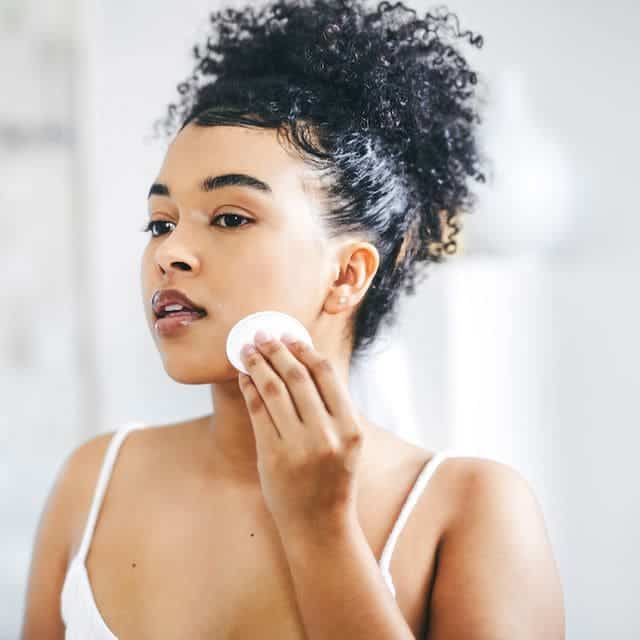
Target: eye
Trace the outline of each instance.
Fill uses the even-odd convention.
[[[150,221],[140,230],[146,232],[152,231],[151,232],[153,238],[157,237],[162,234],[153,232],[156,230],[156,225],[167,224],[173,224],[172,222],[163,220],[156,220]]]
[[[174,225],[174,222],[163,220],[154,220],[148,222],[141,230],[144,232],[150,232],[154,238],[164,235],[155,225]],[[244,220],[250,223],[251,219],[236,213],[223,213],[214,218],[211,224],[213,225],[218,219],[227,218],[235,219],[236,221],[240,220]],[[247,225],[241,224],[227,224],[223,225],[215,225],[218,226],[222,226],[222,228],[235,228]]]
[[[239,214],[233,213],[224,213],[215,217],[212,224],[221,218],[231,218],[249,221],[252,221],[248,218]],[[241,226],[247,226],[245,225],[223,225],[223,228],[235,228]]]

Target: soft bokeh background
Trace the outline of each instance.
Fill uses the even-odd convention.
[[[511,463],[530,480],[543,507],[564,584],[569,640],[629,640],[640,637],[636,598],[640,590],[640,484],[635,475],[640,423],[638,408],[640,339],[638,166],[640,95],[638,78],[640,5],[631,0],[591,1],[458,0],[449,4],[464,26],[485,35],[485,49],[471,55],[490,86],[484,141],[496,163],[496,179],[466,223],[464,254],[436,269],[404,305],[397,328],[383,337],[366,365],[353,372],[352,394],[372,419],[405,437],[434,449],[446,447]],[[147,190],[160,165],[164,145],[144,140],[190,67],[190,46],[206,30],[208,11],[221,5],[199,0],[46,0],[0,0],[0,303],[0,639],[17,638],[35,527],[47,494],[64,458],[81,442],[130,420],[164,423],[209,411],[207,387],[183,387],[167,377],[144,321],[139,280],[140,256],[148,237],[138,231],[145,219]],[[410,5],[422,12],[433,5],[415,1]]]

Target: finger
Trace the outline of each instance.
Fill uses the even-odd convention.
[[[321,418],[330,416],[321,395],[311,374],[303,362],[297,358],[286,344],[275,338],[269,341],[256,344],[259,350],[285,384],[292,402],[302,424],[310,425],[316,423]]]
[[[353,408],[348,391],[339,378],[331,361],[312,346],[302,341],[295,340],[289,343],[291,351],[295,356],[307,369],[310,373],[326,408],[329,414],[336,419],[347,419],[353,414]],[[348,424],[337,420],[339,424]]]
[[[281,439],[292,440],[296,438],[295,430],[301,428],[301,422],[297,414],[288,390],[284,382],[274,370],[268,361],[257,348],[253,353],[246,355],[246,351],[242,351],[245,364],[263,404],[278,432]]]
[[[258,457],[261,458],[261,453],[259,453],[274,449],[282,438],[250,376],[240,372],[238,382],[245,401],[252,425],[256,441],[256,445],[258,452]]]

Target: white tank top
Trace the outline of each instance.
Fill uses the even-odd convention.
[[[114,434],[107,448],[98,478],[83,535],[79,548],[68,567],[61,593],[61,615],[66,628],[65,640],[118,640],[117,636],[110,630],[97,607],[93,594],[85,562],[99,511],[118,451],[123,440],[131,430],[146,427],[144,423],[136,421],[123,424]],[[383,549],[379,563],[382,574],[394,598],[395,589],[389,569],[392,554],[397,540],[421,493],[436,469],[443,460],[452,455],[448,450],[442,450],[433,456],[424,466],[407,496]]]

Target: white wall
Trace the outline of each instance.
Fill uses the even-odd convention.
[[[85,288],[81,286],[84,263],[86,208],[81,219],[75,216],[82,207],[73,186],[77,170],[73,105],[73,12],[67,2],[38,6],[34,2],[0,2],[0,240],[0,307],[0,549],[0,640],[15,638],[35,525],[53,478],[64,456],[95,418],[90,401],[94,394],[95,373],[85,355],[86,318],[81,311],[86,308]]]

